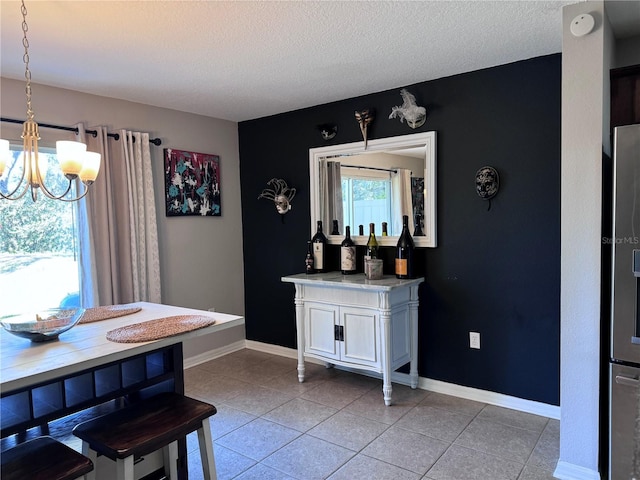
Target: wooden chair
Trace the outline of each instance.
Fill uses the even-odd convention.
[[[95,467],[90,459],[51,437],[43,436],[28,441],[11,448],[1,453],[0,458],[1,468],[0,477],[4,480],[72,480],[85,477]]]
[[[103,455],[116,462],[117,480],[134,480],[134,459],[163,448],[165,474],[172,480],[177,480],[178,440],[197,429],[200,452],[205,480],[216,480],[216,473],[211,434],[208,418],[216,413],[216,408],[212,405],[175,393],[163,393],[108,414],[79,424],[74,427],[73,433],[83,441],[83,453],[95,463],[98,455]],[[90,475],[89,480],[96,478]]]

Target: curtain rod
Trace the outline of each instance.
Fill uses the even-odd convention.
[[[38,124],[39,127],[56,129],[61,130],[73,132],[77,134],[79,133],[78,128],[74,127],[68,127],[51,124],[39,123]],[[3,122],[18,124],[22,124],[25,122],[23,120],[19,120],[2,117],[0,121]],[[149,142],[157,146],[161,146],[161,139],[159,138],[149,139]],[[115,141],[119,140],[120,136],[118,133],[107,133],[107,136],[114,138]],[[88,129],[84,132],[91,135],[95,138],[97,136],[97,130],[88,130]]]
[[[384,171],[388,172],[397,173],[397,170],[391,169],[363,166],[353,165],[349,165],[341,164],[342,167],[353,168],[362,169],[366,169],[380,171]]]

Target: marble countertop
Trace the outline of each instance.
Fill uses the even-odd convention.
[[[402,287],[417,285],[424,281],[423,277],[412,279],[399,279],[392,275],[385,275],[381,280],[366,280],[364,273],[349,275],[344,275],[338,271],[324,273],[308,274],[303,273],[285,276],[280,279],[284,282],[318,286],[346,288],[379,291],[386,291]]]

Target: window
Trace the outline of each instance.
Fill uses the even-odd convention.
[[[28,190],[24,197],[15,201],[0,199],[0,290],[2,294],[2,314],[18,313],[59,306],[79,305],[79,278],[77,246],[76,202],[67,202],[52,200],[40,193],[34,203]],[[40,147],[39,156],[48,161],[47,183],[52,191],[62,193],[66,187],[66,181],[59,172],[54,149]],[[0,179],[0,188],[3,193],[15,187],[22,174],[21,144],[13,153],[13,164],[8,164],[5,173]]]
[[[365,234],[368,234],[367,224],[372,223],[379,225],[383,222],[391,224],[392,214],[391,182],[388,172],[372,170],[365,170],[346,167],[341,167],[341,182],[343,202],[343,213],[346,225],[351,226],[352,232],[356,232],[355,228],[359,225],[365,225]]]

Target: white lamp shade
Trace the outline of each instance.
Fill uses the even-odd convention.
[[[9,140],[0,139],[0,176],[2,176],[8,162],[8,160],[11,156]]]
[[[60,168],[65,175],[70,175],[75,176],[79,175],[83,166],[84,156],[86,152],[86,144],[73,141],[57,141],[56,146],[57,156]]]
[[[96,152],[92,152],[88,151],[90,152],[85,152],[84,157],[82,168],[79,174],[80,179],[86,184],[90,184],[94,182],[99,172],[101,161],[101,154]]]

